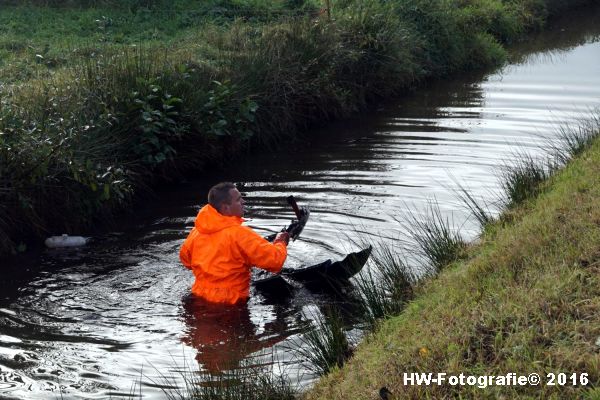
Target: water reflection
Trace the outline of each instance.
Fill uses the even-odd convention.
[[[552,29],[533,36],[528,40],[515,44],[511,49],[511,64],[538,64],[543,63],[552,64],[558,59],[563,58],[568,52],[576,47],[596,42],[600,39],[598,36],[598,9],[590,9],[586,6],[578,10],[574,10],[565,18],[558,19],[552,22]],[[578,21],[574,25],[573,21]]]
[[[183,300],[183,315],[185,326],[182,342],[197,349],[196,360],[203,369],[212,374],[218,374],[222,372],[239,368],[243,360],[249,355],[270,347],[282,341],[296,331],[288,326],[290,313],[290,309],[284,309],[282,305],[270,307],[270,310],[264,310],[257,316],[256,309],[252,315],[247,303],[232,305],[218,305],[207,303],[201,299],[190,295]],[[253,322],[253,317],[262,319],[257,323]],[[270,315],[265,319],[265,313]]]

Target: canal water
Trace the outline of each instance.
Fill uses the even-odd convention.
[[[291,145],[288,150],[271,152],[233,162],[231,168],[207,179],[194,180],[163,190],[143,211],[121,223],[119,230],[94,239],[87,247],[65,251],[47,251],[31,259],[22,259],[11,266],[0,284],[0,398],[18,399],[121,398],[143,393],[145,399],[164,398],[163,388],[184,387],[182,376],[198,369],[214,374],[249,363],[275,364],[276,370],[297,371],[302,382],[311,380],[292,349],[299,344],[304,323],[331,299],[296,286],[293,298],[269,300],[256,291],[247,307],[217,316],[188,297],[193,275],[178,263],[178,251],[211,184],[219,180],[239,181],[248,205],[248,224],[264,235],[280,230],[294,215],[284,200],[290,193],[311,209],[311,218],[300,239],[290,245],[287,266],[293,268],[340,257],[359,248],[358,241],[387,242],[410,256],[415,252],[405,228],[408,212],[418,215],[435,201],[466,237],[473,238],[478,230],[454,194],[458,182],[493,208],[501,196],[498,178],[502,165],[521,153],[542,154],[540,146],[557,135],[557,128],[590,116],[600,104],[600,7],[555,22],[551,30],[518,46],[511,64],[496,72],[437,81],[407,97],[350,120],[331,125]]]

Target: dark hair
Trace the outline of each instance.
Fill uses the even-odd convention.
[[[229,204],[232,200],[230,193],[230,189],[236,189],[236,187],[233,183],[229,182],[222,182],[215,185],[209,190],[208,195],[208,203],[212,206],[217,210],[220,211],[221,206],[225,203]]]

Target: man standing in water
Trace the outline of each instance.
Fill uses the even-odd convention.
[[[208,204],[199,211],[195,221],[195,225],[180,249],[180,261],[195,274],[195,281],[192,287],[192,293],[212,303],[233,304],[247,301],[249,293],[251,267],[256,266],[271,272],[276,273],[280,271],[287,256],[288,232],[280,232],[271,244],[250,228],[242,225],[244,210],[244,201],[241,194],[233,183],[223,182],[212,187],[208,194]]]

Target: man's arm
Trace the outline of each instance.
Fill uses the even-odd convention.
[[[267,241],[250,228],[243,226],[240,230],[240,236],[238,242],[239,249],[246,259],[248,264],[264,269],[270,272],[276,273],[280,271],[284,263],[287,256],[287,243],[289,240],[289,236],[286,232],[279,233],[273,243]]]

